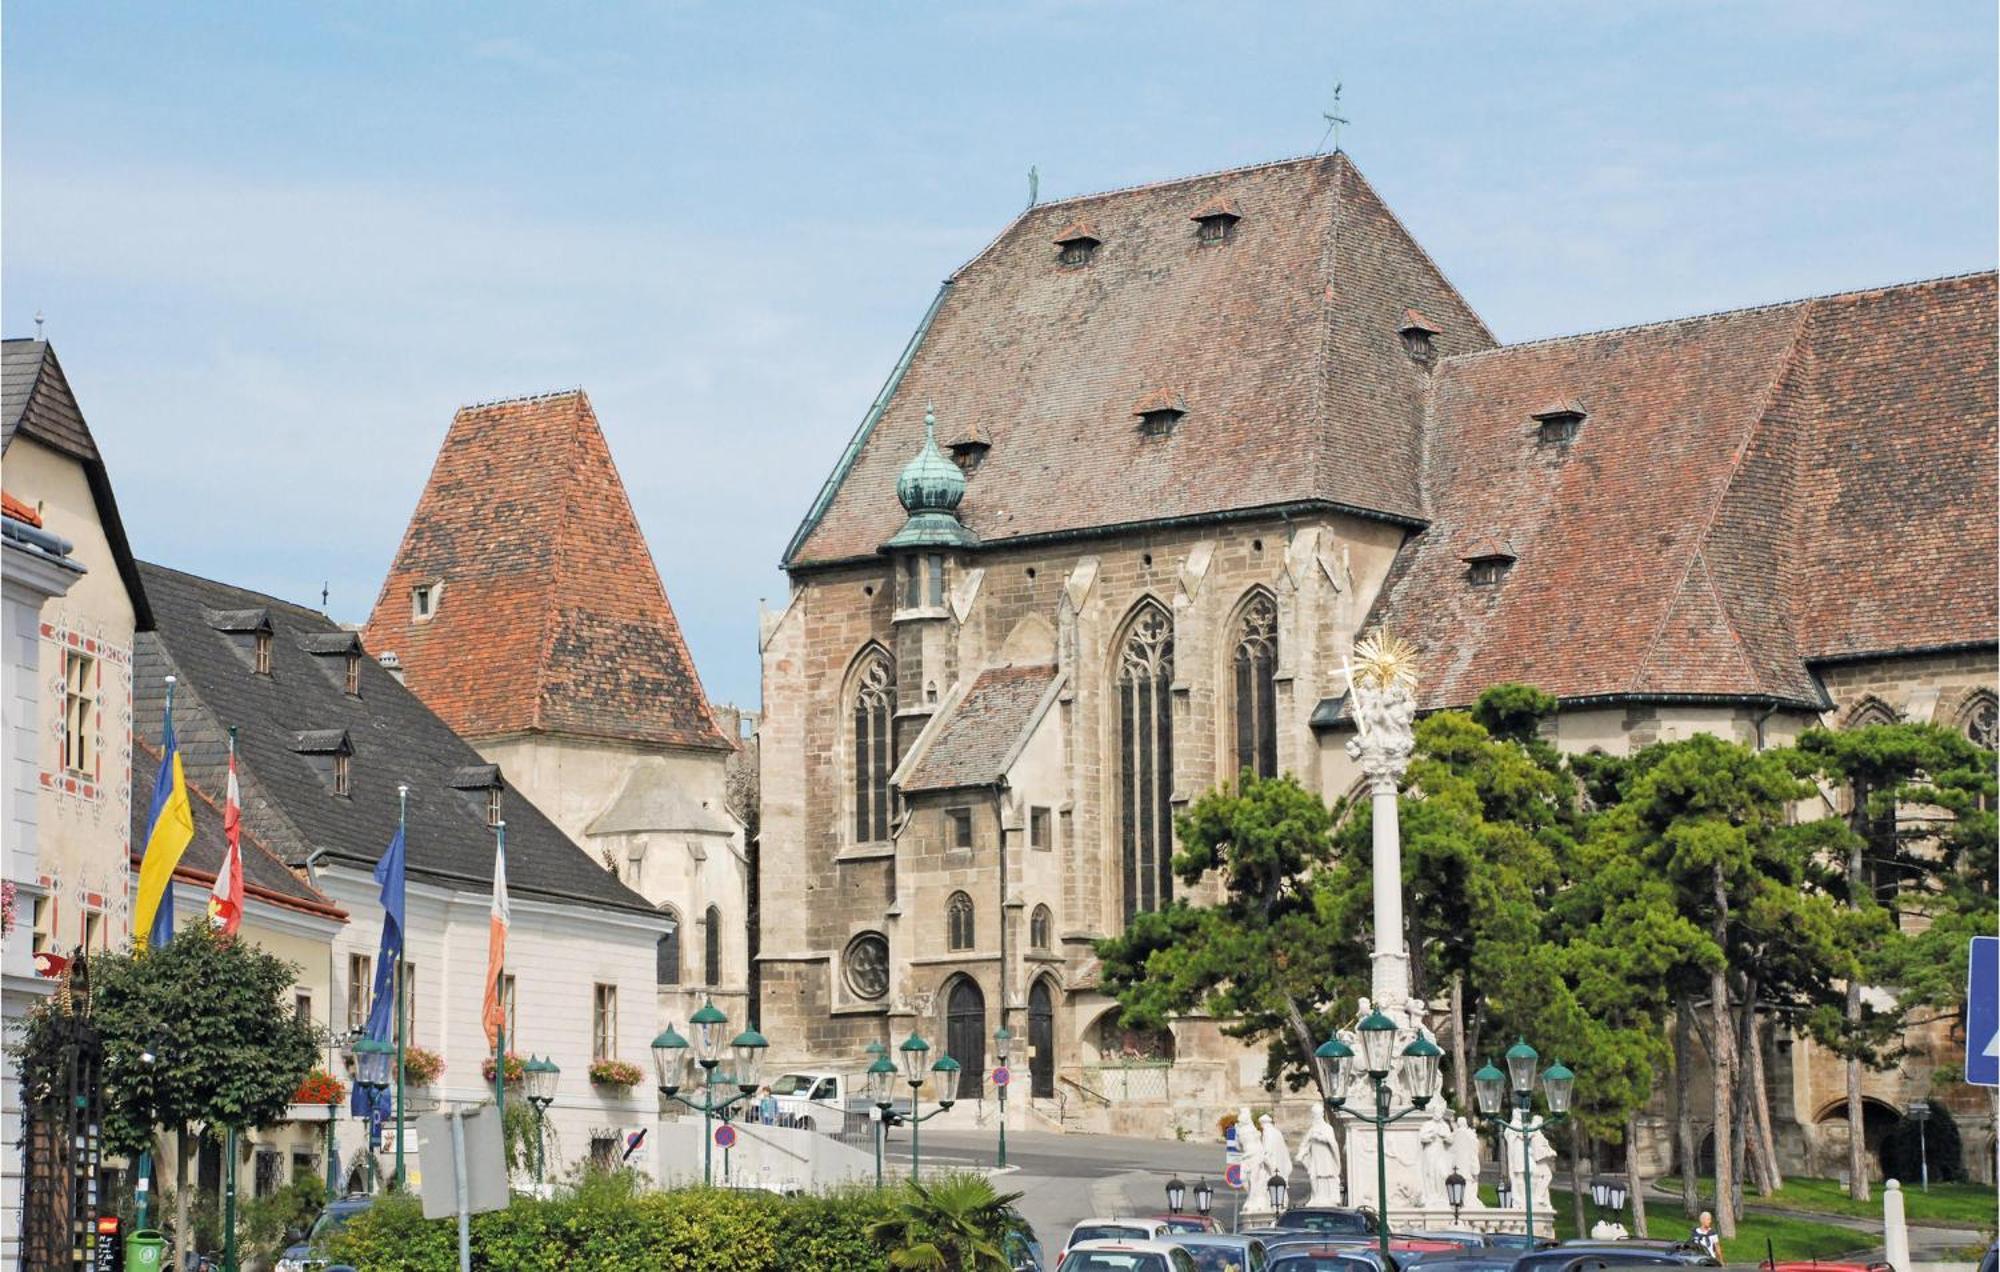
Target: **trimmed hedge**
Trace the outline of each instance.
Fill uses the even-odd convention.
[[[696,1188],[665,1192],[642,1191],[635,1176],[616,1174],[592,1177],[549,1201],[517,1196],[506,1210],[472,1217],[471,1231],[473,1267],[524,1272],[644,1268],[672,1272],[796,1272],[879,1272],[887,1267],[886,1252],[867,1237],[869,1225],[890,1215],[895,1193],[860,1190],[791,1199],[767,1193]],[[456,1272],[457,1230],[453,1220],[425,1221],[414,1197],[386,1198],[350,1223],[332,1242],[333,1258],[373,1272]]]

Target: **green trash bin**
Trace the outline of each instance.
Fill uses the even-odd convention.
[[[125,1246],[125,1272],[167,1272],[166,1240],[158,1230],[141,1229],[133,1232],[128,1236]]]

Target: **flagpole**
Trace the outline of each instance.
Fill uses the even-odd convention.
[[[405,1034],[406,1030],[404,988],[407,947],[407,931],[399,932],[399,945],[394,972],[396,1027],[396,1081],[395,1114],[396,1118],[395,1187],[399,1192],[407,1188],[404,1163],[405,1141],[404,1109],[405,1105]],[[399,835],[405,834],[408,784],[398,784],[399,806]]]
[[[501,1120],[502,1133],[504,1137],[505,1095],[505,1076],[504,1065],[506,1037],[504,954],[496,973],[496,993],[499,1006],[499,1020],[495,1032],[495,1104]],[[496,855],[504,863],[505,819],[496,822]]]
[[[153,1170],[152,1154],[149,1146],[141,1150],[137,1166],[137,1175],[135,1213],[136,1229],[150,1229],[151,1207],[151,1186]],[[172,674],[165,676],[165,709],[163,735],[171,733],[174,694],[177,678]],[[148,940],[151,933],[134,933],[135,943]],[[171,905],[171,881],[164,902]]]

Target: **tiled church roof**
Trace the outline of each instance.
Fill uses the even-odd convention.
[[[396,654],[409,687],[461,735],[472,738],[541,731],[622,741],[726,749],[732,745],[717,728],[669,601],[587,396],[577,390],[466,407],[457,412],[364,632],[371,652]],[[412,588],[420,583],[437,587],[433,617],[419,622],[412,613]]]
[[[1406,545],[1371,619],[1415,642],[1425,659],[1425,706],[1463,705],[1492,683],[1520,679],[1565,697],[1706,694],[1818,704],[1821,696],[1807,665],[1822,657],[1996,641],[1995,277],[1987,273],[1503,348],[1442,361],[1434,378],[1425,483],[1432,524]],[[1555,396],[1569,396],[1587,417],[1571,443],[1541,442],[1533,415]],[[1503,539],[1517,558],[1496,586],[1471,585],[1464,562],[1472,543]]]
[[[807,522],[788,566],[872,555],[901,525],[895,476],[922,445],[925,402],[932,401],[946,437],[975,422],[991,434],[991,449],[971,479],[960,517],[985,545],[1023,536],[1302,501],[1318,501],[1413,521],[1422,516],[1417,479],[1422,378],[1398,333],[1412,307],[1439,323],[1439,355],[1486,347],[1492,337],[1342,153],[1270,164],[1031,207],[953,278],[885,408],[844,470],[823,513]],[[1134,401],[1166,384],[1178,391],[1187,413],[1165,436],[1146,436],[1132,415]],[[1225,242],[1204,244],[1189,213],[1218,198],[1230,200],[1242,216]],[[1088,264],[1065,267],[1052,240],[1077,221],[1102,240]]]
[[[1039,718],[1059,673],[1054,666],[997,667],[981,672],[915,757],[913,765],[897,784],[903,793],[953,789],[999,782],[1028,730]]]

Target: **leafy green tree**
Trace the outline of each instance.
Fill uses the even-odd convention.
[[[194,1126],[252,1128],[281,1121],[291,1098],[317,1058],[320,1038],[313,1024],[290,1011],[289,996],[300,969],[244,940],[215,933],[205,922],[188,925],[162,948],[99,956],[92,961],[93,1020],[104,1041],[105,1139],[107,1149],[133,1156],[152,1145],[157,1127],[176,1132],[176,1232],[187,1233],[187,1170]]]
[[[2000,907],[1995,891],[2000,865],[1996,858],[1994,754],[1957,734],[1929,724],[1881,724],[1840,732],[1814,730],[1802,736],[1797,747],[1816,776],[1847,791],[1846,818],[1825,820],[1831,834],[1821,850],[1845,865],[1842,893],[1855,919],[1884,934],[1861,949],[1859,974],[1849,980],[1839,1020],[1819,1017],[1815,1034],[1846,1059],[1849,1125],[1861,1126],[1861,1068],[1891,1063],[1910,1012],[1922,1008],[1961,1011],[1970,936],[1993,932]],[[1852,1134],[1849,1149],[1850,1197],[1865,1201],[1870,1194],[1862,1138]],[[1906,934],[1883,920],[1890,907],[1923,916],[1922,930]],[[1892,1006],[1878,1007],[1861,995],[1863,983],[1895,985],[1898,993]]]
[[[985,1176],[963,1171],[933,1179],[929,1184],[914,1178],[907,1182],[891,1215],[874,1223],[869,1234],[887,1249],[890,1267],[934,1272],[1009,1272],[1012,1264],[1006,1253],[1009,1239],[1027,1226],[1013,1206],[1022,1193],[998,1193]]]
[[[1221,896],[1213,905],[1195,905],[1180,896],[1162,910],[1136,915],[1124,933],[1098,943],[1105,991],[1120,1000],[1123,1022],[1134,1028],[1161,1028],[1172,1016],[1203,1010],[1223,1019],[1225,1033],[1271,1046],[1267,1082],[1285,1077],[1297,1088],[1312,1077],[1311,1053],[1333,1029],[1332,1002],[1366,976],[1367,958],[1327,906],[1318,885],[1332,850],[1330,813],[1320,799],[1289,776],[1261,780],[1246,772],[1239,788],[1208,792],[1175,821],[1180,850],[1172,861],[1175,874],[1187,890],[1199,889],[1213,870]]]

